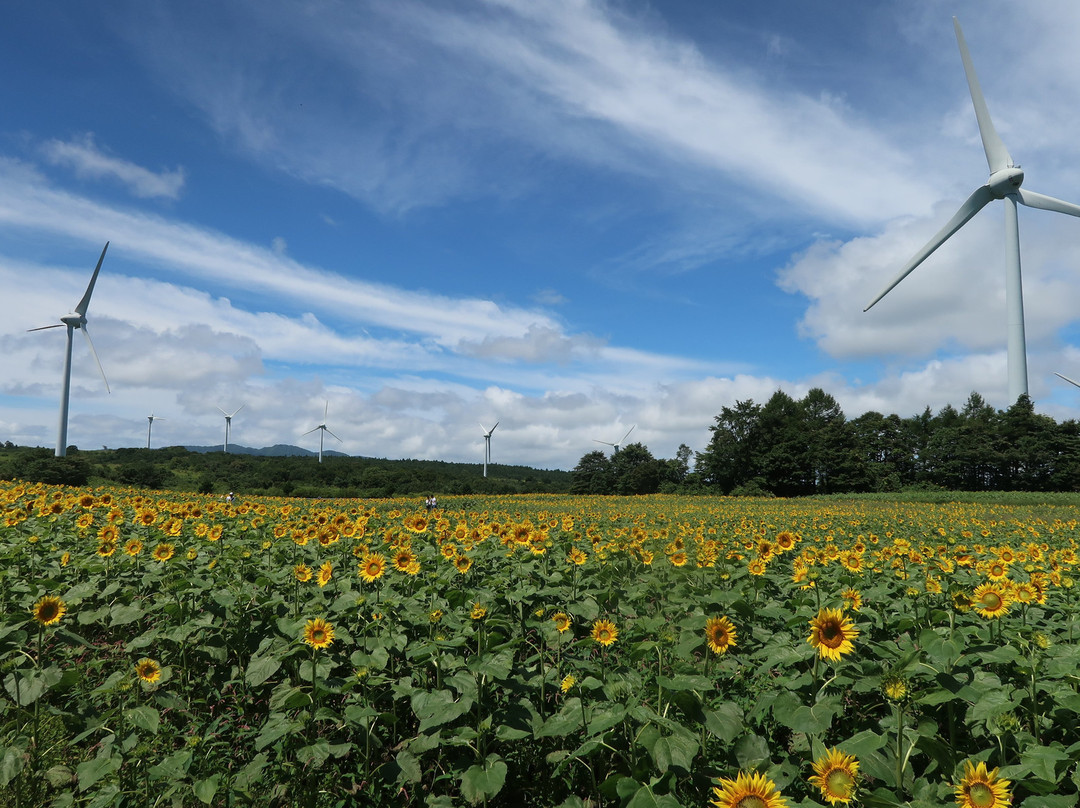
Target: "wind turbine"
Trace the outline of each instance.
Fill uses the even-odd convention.
[[[1074,380],[1059,373],[1055,372],[1055,375],[1069,383],[1077,387],[1080,387],[1080,383]]]
[[[324,418],[321,424],[309,431],[304,433],[305,436],[318,430],[320,433],[319,461],[321,464],[323,457],[323,446],[325,433],[328,433],[340,442],[344,442],[340,438],[333,433],[326,425],[326,417],[328,410],[328,400],[324,408]]]
[[[500,422],[496,422],[494,426],[489,430],[486,429],[482,423],[480,423],[481,429],[483,430],[485,442],[485,454],[483,475],[486,479],[487,473],[487,467],[491,460],[491,436]]]
[[[228,447],[231,430],[231,419],[245,406],[243,404],[230,414],[218,407],[219,411],[225,416],[225,438],[223,451],[228,454]]]
[[[87,330],[87,310],[102,263],[109,245],[108,241],[102,251],[91,279],[81,299],[72,312],[60,318],[61,323],[28,330],[36,331],[67,326],[67,335],[59,415],[58,434],[55,456],[60,457],[66,456],[67,442],[67,429],[69,402],[72,347],[74,330],[81,330],[93,355],[106,386],[107,391],[111,392],[102,367]]]
[[[163,418],[152,414],[148,416],[147,450],[151,448],[151,437],[152,425],[155,420],[166,420]]]
[[[626,439],[636,426],[635,423],[618,442],[612,443],[595,439],[594,442],[598,442],[607,445],[612,446],[614,454],[617,454],[620,448]]]
[[[954,27],[990,173],[987,183],[974,191],[945,225],[904,267],[895,278],[863,311],[868,310],[882,298],[991,201],[998,199],[1005,201],[1006,302],[1008,321],[1008,387],[1010,404],[1028,392],[1028,382],[1020,257],[1017,204],[1080,217],[1080,206],[1021,188],[1025,173],[1013,161],[1006,147],[994,128],[958,19],[953,17]]]

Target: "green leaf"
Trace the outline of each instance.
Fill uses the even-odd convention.
[[[411,700],[413,711],[420,720],[418,731],[423,732],[432,728],[441,726],[454,721],[469,710],[472,706],[472,700],[463,697],[458,701],[454,701],[452,692],[446,690],[416,693]]]
[[[734,702],[725,702],[714,709],[704,711],[704,722],[707,729],[713,735],[728,744],[744,730],[744,718],[743,711]]]
[[[168,757],[160,763],[150,768],[148,772],[151,778],[173,781],[178,780],[186,776],[192,757],[192,752],[187,749],[181,749]]]
[[[1007,687],[982,693],[968,712],[968,720],[974,721],[983,720],[1000,715],[1015,709],[1018,705],[1011,699]]]
[[[756,735],[750,734],[742,736],[736,743],[734,751],[740,767],[745,770],[754,770],[771,759],[766,739]]]
[[[121,760],[119,756],[112,756],[106,752],[105,754],[80,764],[77,768],[76,773],[80,791],[86,792],[103,778],[115,772],[120,768]]]
[[[110,615],[110,626],[116,626],[129,624],[141,618],[144,614],[143,609],[135,605],[119,604],[111,608]]]
[[[419,783],[423,777],[418,758],[406,749],[398,753],[395,759],[400,771],[398,778],[398,782]]]
[[[19,773],[24,768],[26,761],[26,750],[20,747],[10,746],[4,749],[4,753],[0,761],[0,788],[6,787]]]
[[[537,738],[552,737],[560,737],[582,729],[582,712],[580,699],[575,696],[567,700],[560,712],[549,718],[535,734]]]
[[[246,765],[240,771],[234,779],[232,785],[233,789],[244,794],[248,794],[252,784],[259,782],[262,778],[262,771],[265,767],[268,761],[268,756],[264,753],[259,753]]]
[[[297,757],[300,762],[314,768],[318,768],[322,766],[330,756],[330,746],[328,741],[324,739],[319,739],[314,743],[300,748],[297,752]]]
[[[461,781],[462,793],[471,804],[476,804],[488,797],[492,797],[498,794],[505,782],[507,771],[507,764],[496,754],[490,754],[483,764],[474,764],[463,775]]]
[[[4,688],[20,706],[28,706],[36,701],[53,686],[61,680],[62,674],[57,666],[51,666],[42,671],[34,669],[23,671],[14,671],[4,679]]]
[[[125,719],[137,728],[145,730],[153,734],[157,734],[160,722],[160,716],[157,710],[144,704],[136,707],[125,710],[124,715]]]
[[[207,805],[211,805],[219,787],[220,775],[214,775],[212,776],[195,782],[192,787],[194,795],[203,803]]]
[[[650,751],[656,765],[661,773],[665,773],[673,766],[687,773],[691,771],[694,757],[698,749],[698,743],[688,738],[674,735],[659,738],[653,745]]]
[[[257,686],[263,684],[281,668],[281,661],[275,657],[265,656],[267,657],[255,657],[250,660],[245,675],[245,679],[248,684],[252,686]]]

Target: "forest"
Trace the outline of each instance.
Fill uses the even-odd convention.
[[[582,457],[573,473],[572,492],[581,494],[694,493],[787,497],[815,495],[922,490],[987,491],[1075,491],[1080,489],[1080,424],[1071,419],[1062,423],[1036,413],[1029,397],[1023,396],[1008,410],[996,410],[974,391],[960,410],[949,404],[934,415],[928,407],[921,414],[905,418],[871,411],[849,420],[833,396],[816,387],[798,401],[780,389],[761,405],[749,399],[721,409],[710,429],[711,437],[705,449],[695,454],[691,472],[688,447],[682,445],[674,460],[656,460],[641,443],[628,445],[612,458],[595,451]]]

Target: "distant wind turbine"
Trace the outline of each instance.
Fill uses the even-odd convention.
[[[303,434],[306,435],[316,431],[320,431],[319,461],[321,464],[323,457],[324,435],[328,433],[340,442],[344,442],[340,438],[333,433],[326,425],[326,417],[328,410],[328,400],[324,408],[324,418],[322,423],[316,427]]]
[[[636,426],[635,423],[618,442],[613,443],[594,439],[594,442],[598,442],[607,445],[612,446],[613,450],[613,453],[617,454],[626,439]]]
[[[59,415],[58,434],[55,456],[60,457],[66,456],[67,444],[67,434],[73,333],[76,329],[81,330],[93,355],[106,386],[107,391],[111,392],[102,367],[87,330],[87,311],[93,291],[109,242],[107,242],[103,250],[88,286],[81,299],[72,312],[60,318],[61,323],[28,330],[36,331],[67,326],[67,335]]]
[[[163,418],[152,414],[148,416],[147,450],[151,448],[151,437],[152,425],[155,420],[166,420]]]
[[[483,476],[487,478],[487,467],[491,460],[491,436],[500,422],[496,422],[494,426],[489,430],[486,429],[482,423],[480,423],[481,428],[483,431],[485,443],[485,455],[483,471]]]
[[[231,419],[246,405],[242,405],[230,414],[218,406],[218,410],[225,416],[225,437],[223,451],[228,454],[228,448],[231,431]]]
[[[990,173],[987,183],[974,191],[949,221],[904,267],[894,279],[863,311],[869,310],[873,306],[991,201],[998,199],[1005,201],[1006,281],[1006,303],[1008,319],[1008,387],[1010,404],[1028,392],[1028,381],[1017,209],[1017,204],[1080,217],[1080,206],[1020,188],[1025,174],[1013,161],[1006,147],[994,128],[958,19],[953,17],[954,27]]]

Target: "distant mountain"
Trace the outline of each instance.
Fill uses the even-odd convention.
[[[305,449],[293,445],[279,444],[258,449],[230,443],[229,454],[264,456],[301,456],[312,457],[317,456],[318,452]],[[222,452],[222,444],[207,446],[184,446],[183,448],[191,452],[204,453]],[[330,450],[324,450],[323,456],[350,457],[346,453]]]

